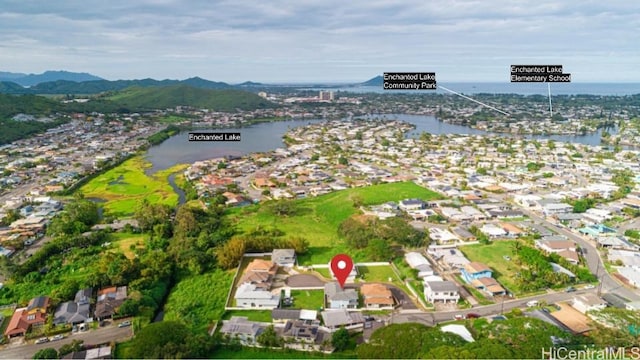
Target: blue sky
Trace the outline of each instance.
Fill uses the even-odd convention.
[[[436,72],[438,81],[508,82],[510,64],[562,64],[574,82],[640,82],[640,1],[566,0],[561,1],[427,0],[412,1],[344,0],[301,1],[297,0],[228,1],[202,0],[104,0],[61,1],[2,0],[0,7],[0,71],[38,73],[48,69],[89,72],[108,79],[157,78],[179,79],[196,76],[219,81],[306,82],[310,81],[339,82],[362,81],[384,72],[395,71]]]

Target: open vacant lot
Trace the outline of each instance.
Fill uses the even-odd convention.
[[[348,251],[342,240],[337,236],[337,229],[340,223],[359,210],[353,204],[359,202],[365,205],[381,204],[388,201],[397,201],[408,198],[419,198],[425,200],[440,198],[439,194],[419,186],[411,182],[383,184],[360,188],[356,188],[339,191],[330,194],[295,201],[295,214],[288,216],[276,216],[269,209],[269,203],[232,210],[231,216],[235,218],[240,229],[247,230],[253,229],[259,226],[266,227],[274,227],[284,232],[288,236],[300,236],[310,241],[310,249],[308,253],[299,257],[299,262],[304,265],[328,263],[335,254]],[[349,251],[349,253],[355,261],[365,260],[364,251]]]
[[[505,260],[505,255],[513,259],[513,246],[515,240],[507,241],[495,241],[487,245],[478,244],[463,246],[459,248],[469,260],[481,262],[489,266],[493,271],[493,277],[510,291],[519,294],[519,289],[516,285],[515,276],[520,270],[520,266],[516,264],[513,260]]]

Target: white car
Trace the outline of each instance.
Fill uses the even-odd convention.
[[[52,341],[56,341],[64,339],[64,335],[61,334],[53,336],[48,340]]]
[[[592,284],[589,284],[585,286],[584,289],[593,289],[596,287]]]

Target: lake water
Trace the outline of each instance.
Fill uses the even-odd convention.
[[[182,132],[151,148],[147,151],[146,158],[153,164],[149,171],[151,173],[165,169],[180,163],[188,163],[226,156],[241,156],[249,153],[270,151],[280,147],[284,147],[282,137],[289,129],[323,121],[324,120],[296,120],[261,123],[247,127],[216,129],[197,129],[190,132],[210,132],[241,133],[241,141],[215,142],[188,142],[188,132]]]
[[[147,152],[147,159],[153,164],[149,171],[151,173],[165,169],[179,163],[188,163],[226,156],[242,156],[250,153],[270,151],[280,147],[285,147],[281,137],[290,129],[324,121],[325,120],[298,120],[260,123],[249,127],[208,130],[193,130],[200,132],[236,132],[241,133],[241,141],[235,142],[188,142],[188,132],[182,132],[151,148]],[[434,116],[395,114],[386,114],[384,115],[371,115],[372,118],[380,118],[392,120],[401,120],[414,124],[417,128],[407,136],[416,136],[423,131],[433,134],[494,134],[464,126],[444,123],[439,121]],[[595,133],[579,136],[557,135],[523,135],[497,134],[504,136],[519,136],[529,139],[551,139],[557,141],[579,143],[590,145],[600,145],[601,129]],[[615,134],[615,129],[608,129],[610,133]]]

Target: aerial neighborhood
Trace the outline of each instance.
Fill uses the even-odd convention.
[[[117,339],[131,338],[133,331],[154,323],[190,308],[165,292],[173,277],[152,259],[164,249],[166,257],[185,262],[180,275],[198,277],[215,268],[220,279],[206,286],[226,295],[204,306],[216,311],[192,317],[198,328],[221,336],[222,345],[331,353],[345,350],[335,339],[345,333],[367,345],[387,327],[418,322],[469,340],[468,320],[483,318],[489,323],[525,318],[547,323],[568,336],[585,336],[608,325],[610,309],[639,309],[640,205],[638,151],[632,148],[608,147],[517,136],[413,133],[417,125],[396,118],[390,111],[398,107],[380,103],[380,117],[358,117],[354,111],[347,120],[340,118],[343,109],[376,108],[360,95],[357,101],[326,100],[325,119],[286,130],[282,147],[269,151],[211,157],[151,174],[140,153],[148,150],[156,133],[172,135],[181,128],[161,127],[151,119],[178,116],[180,126],[233,126],[264,117],[298,116],[312,119],[320,110],[304,108],[304,96],[292,101],[273,94],[273,101],[291,104],[287,110],[257,110],[238,115],[185,107],[115,118],[103,114],[79,115],[61,128],[4,146],[0,158],[2,177],[0,249],[5,261],[28,267],[21,279],[49,277],[64,268],[66,285],[62,291],[52,287],[24,299],[6,303],[3,332],[6,342],[39,345],[118,330]],[[339,253],[348,253],[355,262],[341,284],[329,261]],[[59,225],[82,207],[100,209],[100,216]],[[145,176],[165,187],[149,183],[133,190],[122,190]],[[41,248],[61,257],[53,267],[39,254]],[[94,266],[79,265],[85,253],[98,259]],[[10,300],[13,282],[5,277],[5,295]],[[230,223],[237,228],[228,233],[216,233]],[[178,203],[190,213],[165,208]],[[430,106],[422,106],[414,115],[434,111]],[[71,232],[70,240],[60,240],[57,234]],[[94,197],[101,187],[107,189],[102,197]],[[137,178],[128,174],[134,164]],[[168,246],[171,238],[181,240]]]

